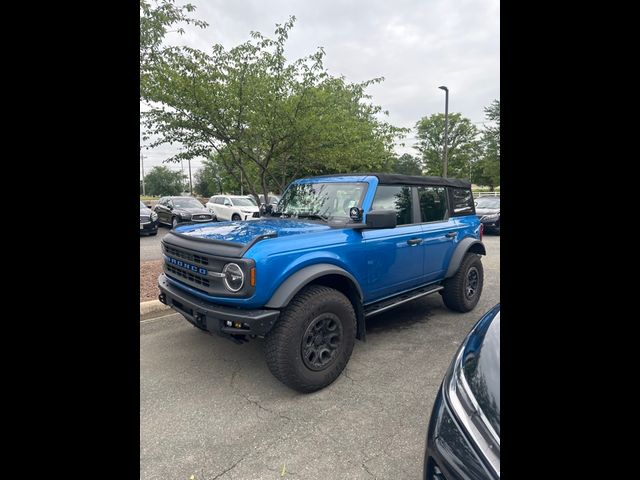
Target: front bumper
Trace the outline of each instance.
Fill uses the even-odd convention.
[[[270,331],[280,314],[280,310],[256,309],[242,309],[218,305],[206,302],[170,284],[163,272],[159,277],[158,284],[160,291],[159,300],[174,309],[197,327],[208,332],[226,335],[243,335],[264,336]]]
[[[152,221],[144,223],[140,223],[140,233],[142,234],[146,234],[156,232],[158,229],[158,221],[156,220],[157,221]]]

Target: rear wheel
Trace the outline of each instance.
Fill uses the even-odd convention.
[[[444,282],[444,289],[442,293],[443,300],[445,304],[449,309],[461,312],[467,312],[473,309],[477,305],[482,291],[483,283],[483,269],[479,254],[466,253],[456,274]]]
[[[325,286],[311,285],[300,291],[283,311],[278,321],[266,338],[265,345],[265,355],[269,369],[276,378],[291,388],[304,393],[316,391],[330,384],[340,375],[351,355],[355,343],[356,319],[352,304],[341,292]]]

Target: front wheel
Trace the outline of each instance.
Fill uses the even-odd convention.
[[[477,305],[482,291],[483,283],[483,269],[479,254],[466,253],[456,274],[452,277],[444,281],[444,289],[442,293],[443,300],[445,304],[449,309],[461,312],[467,312],[473,309]]]
[[[349,360],[355,343],[356,319],[352,304],[341,292],[325,286],[311,285],[300,291],[283,311],[278,321],[265,340],[265,355],[268,366],[273,375],[284,384],[295,390],[305,393],[316,391],[332,383],[341,373]]]
[[[233,214],[232,217],[232,221],[240,221],[241,219],[240,215],[238,214]]]

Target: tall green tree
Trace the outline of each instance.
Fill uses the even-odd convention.
[[[146,81],[149,73],[154,67],[164,52],[163,41],[167,33],[174,32],[184,35],[185,31],[181,24],[190,24],[202,28],[208,27],[207,23],[189,16],[195,11],[195,6],[188,4],[180,6],[176,5],[175,0],[140,0],[140,61],[141,85]]]
[[[207,159],[202,162],[202,168],[198,170],[194,176],[194,191],[200,195],[206,197],[223,193],[238,194],[241,192],[240,183],[226,173],[219,163],[215,156]]]
[[[482,133],[482,143],[484,154],[476,167],[477,174],[476,183],[483,185],[488,185],[492,192],[496,186],[500,185],[500,100],[494,100],[489,106],[484,109],[486,117],[490,122],[495,122],[495,126],[489,126],[484,129]]]
[[[480,160],[482,153],[481,146],[478,136],[479,132],[469,119],[464,117],[459,113],[449,114],[448,137],[448,177],[470,178],[475,164]],[[443,175],[443,156],[445,115],[438,113],[420,119],[416,125],[418,143],[413,146],[420,152],[425,169],[425,174],[439,176]]]
[[[394,173],[409,175],[422,175],[422,168],[421,164],[420,159],[413,156],[407,153],[406,153],[401,156],[395,159],[391,167],[391,171]]]
[[[185,183],[186,177],[179,171],[173,171],[165,166],[154,166],[145,176],[145,185],[146,193],[153,196],[167,196],[180,195],[186,187]]]
[[[261,193],[267,195],[269,190],[282,191],[293,178],[308,174],[347,171],[384,169],[392,162],[392,145],[405,131],[380,120],[381,107],[372,104],[365,91],[368,86],[381,82],[381,77],[360,83],[348,83],[345,79],[330,76],[323,65],[324,52],[321,48],[314,54],[289,62],[284,57],[285,43],[296,19],[292,16],[286,23],[276,26],[275,39],[267,38],[257,32],[251,32],[252,39],[229,50],[215,44],[208,52],[186,47],[165,48],[141,86],[141,97],[154,106],[142,115],[148,139],[153,137],[150,146],[177,142],[183,145],[183,151],[171,159],[176,160],[214,155],[226,173],[239,182],[241,177],[247,191],[256,196]]]

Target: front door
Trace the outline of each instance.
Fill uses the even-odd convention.
[[[391,185],[378,185],[371,210],[395,210],[397,217],[397,227],[393,229],[378,229],[364,230],[362,234],[367,258],[367,285],[365,289],[365,304],[418,286],[423,283],[424,267],[424,250],[421,246],[423,233],[422,226],[415,221],[413,195],[411,186]]]

